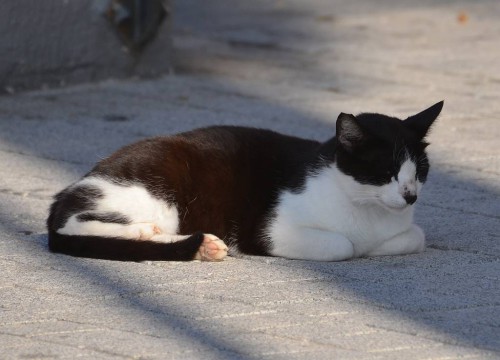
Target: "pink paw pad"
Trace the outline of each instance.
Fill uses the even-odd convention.
[[[222,240],[211,234],[204,234],[204,238],[203,242],[200,247],[198,252],[195,257],[195,259],[205,261],[219,261],[223,259],[223,258],[227,256],[228,248]]]

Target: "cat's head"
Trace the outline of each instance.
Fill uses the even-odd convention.
[[[428,144],[424,139],[433,123],[440,113],[443,106],[443,100],[425,110],[404,120],[379,114],[364,113],[356,116],[342,113],[338,117],[336,127],[337,133],[336,137],[337,145],[336,160],[337,166],[349,179],[348,192],[354,202],[361,203],[376,203],[388,209],[396,211],[406,209],[416,201],[422,186],[426,180],[429,168],[429,164],[425,149]]]

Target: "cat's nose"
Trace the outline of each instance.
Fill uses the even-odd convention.
[[[403,196],[403,197],[407,203],[408,204],[410,205],[415,203],[417,199],[417,196],[412,194],[407,194]]]

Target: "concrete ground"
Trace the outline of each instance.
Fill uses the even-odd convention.
[[[0,97],[0,358],[5,359],[115,359],[452,359],[459,358],[500,359],[500,146],[500,75],[499,71],[500,5],[499,1],[375,1],[353,2],[345,0],[206,1],[182,0],[175,7],[178,74],[153,81],[110,81],[98,84]],[[420,255],[369,258],[337,263],[321,263],[261,257],[229,258],[221,263],[175,262],[126,263],[75,258],[48,253],[44,223],[52,195],[85,173],[97,161],[120,146],[151,135],[168,134],[210,124],[240,124],[269,128],[296,135],[324,140],[332,136],[338,112],[374,111],[406,117],[444,98],[445,108],[430,136],[431,175],[417,204],[416,220],[428,234],[428,249]]]

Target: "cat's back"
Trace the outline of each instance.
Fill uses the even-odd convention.
[[[214,126],[198,129],[170,136],[162,136],[145,139],[122,148],[107,158],[99,162],[88,175],[103,175],[113,178],[132,180],[140,180],[146,174],[169,168],[169,172],[183,172],[184,168],[195,172],[209,170],[227,173],[237,172],[243,169],[251,169],[253,173],[258,173],[259,169],[267,172],[271,171],[275,172],[298,167],[319,145],[319,142],[282,134],[269,130],[255,128],[235,126]]]

